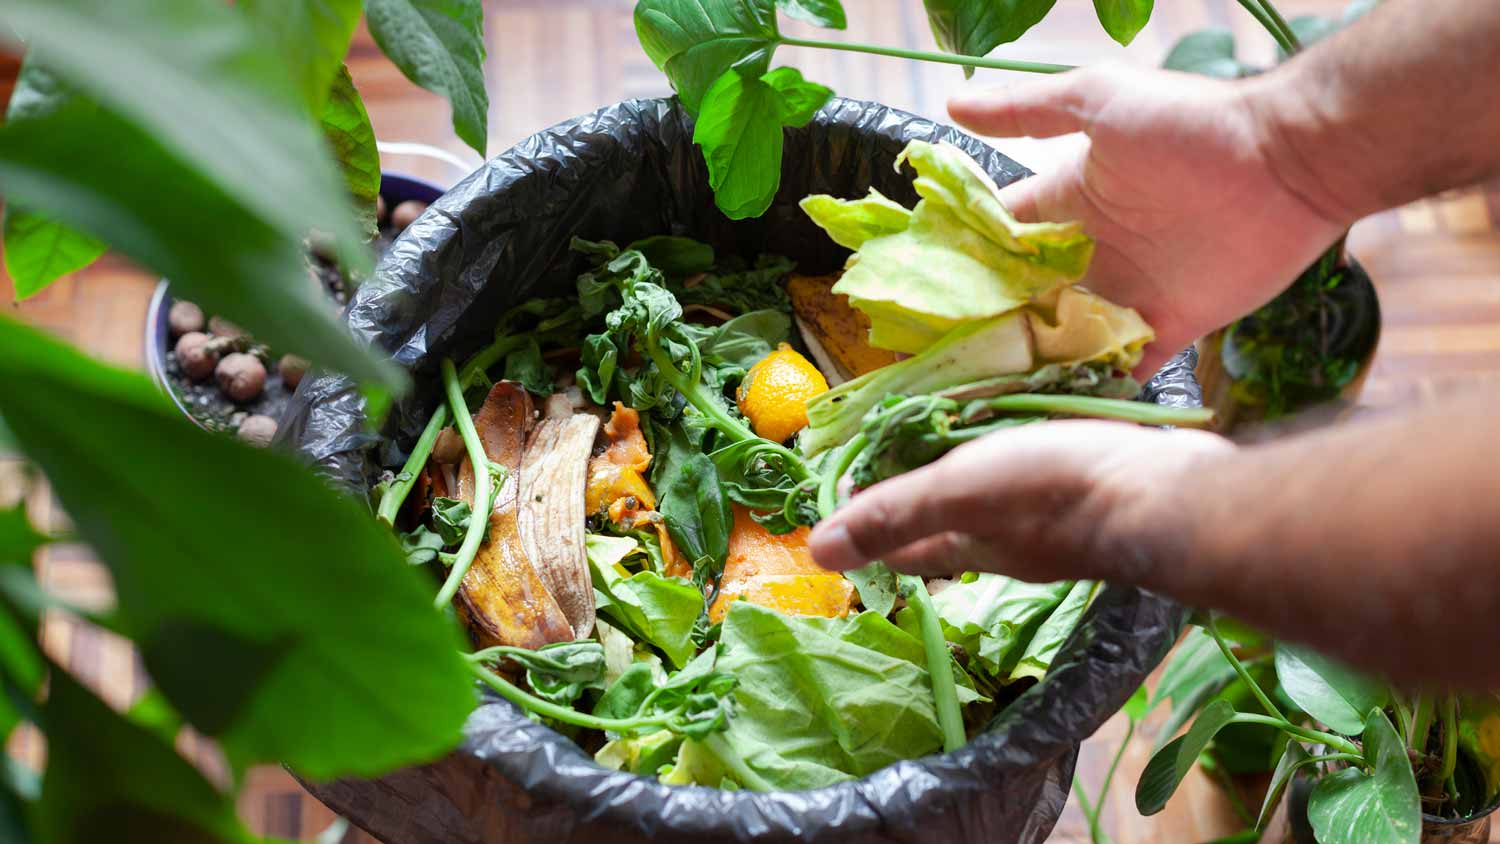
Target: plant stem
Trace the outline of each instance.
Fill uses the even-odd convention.
[[[977,400],[967,407],[979,405],[997,412],[1027,412],[1070,415],[1121,420],[1150,425],[1172,425],[1186,427],[1204,427],[1214,420],[1214,412],[1207,408],[1177,408],[1142,402],[1086,396],[1019,393]]]
[[[732,747],[722,734],[714,733],[699,741],[709,752],[713,754],[739,784],[749,789],[757,791],[775,791],[775,786],[751,769],[740,754]]]
[[[1456,771],[1458,731],[1457,719],[1458,713],[1458,702],[1456,697],[1449,693],[1442,702],[1443,745],[1442,762],[1438,781],[1446,786],[1448,802],[1456,803],[1458,796],[1454,776]]]
[[[1302,46],[1294,31],[1290,26],[1288,22],[1275,6],[1272,0],[1258,0],[1266,14],[1281,33],[1290,47],[1287,51],[1289,56],[1301,52]]]
[[[1391,689],[1389,694],[1391,705],[1395,712],[1395,726],[1404,747],[1411,748],[1411,742],[1409,734],[1412,724],[1412,714],[1411,707],[1397,689]]]
[[[377,518],[388,526],[392,526],[419,473],[423,470],[440,432],[447,423],[447,405],[439,404],[403,466],[400,474],[406,476],[404,480],[400,479],[394,481],[382,497],[377,510]]]
[[[936,611],[925,584],[920,577],[912,575],[898,575],[898,582],[908,594],[908,604],[913,607],[917,614],[936,705],[936,713],[943,736],[945,752],[951,752],[963,746],[967,741],[956,691],[951,659]]]
[[[1213,618],[1210,614],[1205,623],[1205,628],[1215,641],[1223,655],[1250,690],[1265,711],[1280,723],[1289,725],[1290,723],[1255,681],[1243,664],[1234,654],[1228,643],[1219,632]]]
[[[485,668],[476,654],[464,654],[471,673],[506,699],[527,711],[561,722],[585,728],[628,734],[638,733],[650,729],[661,729],[667,726],[669,719],[666,715],[624,719],[602,718],[579,712],[571,708],[550,702],[529,693]]]
[[[445,357],[441,363],[441,373],[450,409],[464,441],[475,479],[470,520],[463,540],[447,577],[434,602],[436,608],[441,609],[450,603],[467,573],[482,542],[487,528],[493,500],[491,489],[492,484],[488,458],[476,430],[463,395],[463,390],[451,359]]]
[[[817,503],[821,518],[827,518],[837,507],[837,484],[853,463],[868,444],[868,436],[861,431],[847,443],[831,471],[824,474],[820,480]]]
[[[1223,764],[1214,764],[1212,772],[1238,820],[1247,827],[1254,827],[1256,823],[1256,818],[1252,816],[1241,797],[1232,777]]]
[[[966,56],[861,43],[828,41],[781,36],[778,40],[781,45],[855,52],[970,67],[1037,73],[1060,73],[1075,69],[1076,66],[1025,61]]]
[[[1346,753],[1332,753],[1328,754],[1311,756],[1299,763],[1301,766],[1331,762],[1340,761],[1363,766],[1368,763],[1363,756]]]
[[[1091,844],[1109,844],[1109,839],[1103,832],[1098,822],[1098,816],[1102,808],[1102,802],[1098,804],[1091,804],[1089,797],[1081,780],[1075,774],[1072,790],[1079,804],[1080,810],[1088,821]]]
[[[1106,772],[1099,791],[1092,815],[1088,815],[1091,841],[1095,844],[1101,844],[1108,841],[1108,837],[1102,831],[1100,818],[1114,778],[1127,748],[1134,735],[1137,725],[1135,718],[1129,718],[1126,730]]]
[[[1239,0],[1240,5],[1246,9],[1272,36],[1285,53],[1289,55],[1297,53],[1297,45],[1286,37],[1275,21],[1255,0]]]
[[[1236,713],[1229,723],[1255,724],[1275,727],[1301,740],[1325,745],[1336,749],[1338,753],[1347,755],[1363,760],[1359,747],[1346,738],[1333,734],[1296,725],[1283,718],[1259,715],[1252,713]]]
[[[1408,739],[1408,749],[1424,755],[1428,746],[1434,709],[1434,702],[1431,696],[1418,693],[1415,698],[1413,706],[1412,725]]]

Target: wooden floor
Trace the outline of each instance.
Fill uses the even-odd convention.
[[[1370,218],[1357,226],[1350,242],[1377,282],[1385,319],[1381,346],[1361,403],[1362,410],[1390,408],[1500,381],[1500,187],[1500,183],[1420,202]],[[497,153],[540,128],[619,99],[668,94],[666,82],[636,47],[628,0],[486,0],[489,49],[490,154]],[[1008,57],[1070,63],[1115,60],[1154,65],[1179,35],[1206,25],[1232,26],[1253,60],[1269,59],[1272,47],[1233,0],[1185,0],[1159,5],[1156,17],[1129,49],[1118,47],[1099,30],[1090,3],[1065,2],[1021,44],[1002,49]],[[13,311],[99,356],[131,366],[142,362],[143,317],[154,279],[113,257],[52,287]],[[787,50],[777,58],[847,96],[876,100],[941,119],[945,97],[967,84],[1015,84],[1017,77],[983,70],[965,84],[959,70],[844,53]],[[1150,724],[1130,747],[1105,813],[1107,829],[1117,844],[1171,844],[1209,840],[1238,828],[1222,794],[1197,772],[1163,814],[1144,820],[1134,810],[1130,794],[1154,736]],[[451,133],[446,104],[403,80],[361,31],[350,63],[381,140],[437,145],[477,165],[478,161]],[[128,646],[102,632],[65,623],[49,623],[44,634],[48,649],[116,703],[126,703],[143,692],[142,672]],[[241,809],[254,830],[268,836],[313,842],[334,818],[278,770],[266,767],[253,773]],[[917,0],[852,0],[848,33],[821,36],[912,47],[931,46]],[[45,584],[81,605],[109,603],[109,581],[82,546],[65,546],[49,550],[39,563]],[[1085,745],[1079,769],[1093,793],[1124,728],[1116,719]],[[451,184],[466,170],[429,159],[390,154],[385,166]],[[995,146],[1036,171],[1057,160],[1056,145],[1023,139],[996,142]],[[1082,819],[1071,804],[1051,840],[1071,844],[1088,841]],[[1287,14],[1336,13],[1343,2],[1282,0]],[[15,466],[0,460],[0,505],[19,492]],[[37,520],[57,525],[64,518],[43,494],[33,500]],[[33,735],[15,738],[10,749],[34,760],[41,748]],[[8,281],[0,272],[0,302],[12,300]],[[14,74],[14,64],[0,62],[0,79]],[[371,840],[353,831],[344,842]]]

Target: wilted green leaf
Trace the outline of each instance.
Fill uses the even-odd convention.
[[[924,5],[935,40],[943,50],[960,55],[985,56],[999,45],[1014,41],[1043,19],[1055,4],[1056,0],[924,0]],[[973,68],[964,68],[965,76],[972,76]]]
[[[703,97],[732,67],[750,79],[757,79],[766,72],[778,37],[774,0],[739,0],[727,3],[710,0],[639,0],[634,11],[635,28],[641,45],[654,64],[666,74],[688,112],[697,117]]]
[[[307,105],[309,114],[315,115],[321,112],[345,58],[362,10],[361,0],[238,0],[237,7],[247,14],[269,44],[273,44],[283,57],[297,87]]]
[[[1122,45],[1129,45],[1150,19],[1154,5],[1154,0],[1094,0],[1096,13],[1102,26],[1114,40]]]
[[[1235,713],[1231,705],[1223,701],[1216,701],[1205,707],[1186,734],[1170,742],[1152,757],[1143,771],[1136,790],[1136,807],[1141,814],[1149,816],[1161,811],[1183,779],[1196,763],[1199,756],[1217,733],[1231,721]]]
[[[1215,27],[1192,33],[1179,40],[1169,53],[1163,64],[1163,68],[1218,78],[1232,79],[1247,75],[1250,69],[1237,59],[1233,33],[1227,29]]]
[[[1309,796],[1307,814],[1318,841],[1347,841],[1365,844],[1418,844],[1422,836],[1420,797],[1412,767],[1403,744],[1387,717],[1379,709],[1371,709],[1362,728],[1366,762],[1374,768],[1373,775],[1357,767],[1340,770],[1320,779]]]
[[[411,81],[448,99],[451,105],[453,128],[460,138],[482,156],[486,154],[489,104],[484,77],[485,48],[483,34],[483,11],[480,0],[366,0],[366,15],[371,34],[381,49]]]
[[[310,777],[369,774],[427,759],[451,747],[474,700],[453,624],[430,610],[430,583],[404,564],[397,542],[354,501],[340,497],[290,457],[251,448],[199,430],[182,418],[144,376],[96,363],[66,345],[17,323],[0,320],[0,408],[25,451],[46,472],[65,508],[111,570],[118,597],[117,627],[146,646],[148,670],[165,669],[158,678],[163,692],[191,724],[213,727],[232,763],[284,761]],[[215,689],[183,666],[264,675],[231,711],[202,694]],[[218,484],[215,495],[203,495],[205,477]],[[209,628],[220,632],[214,641],[200,633]]]
[[[342,170],[348,192],[368,234],[374,235],[376,223],[376,203],[381,184],[381,165],[374,132],[367,112],[347,68],[341,65],[336,72],[321,111],[321,122],[324,134]]]
[[[1373,708],[1383,707],[1388,699],[1388,687],[1309,649],[1294,645],[1277,644],[1275,662],[1280,685],[1290,699],[1311,716],[1343,735],[1357,736],[1364,727],[1366,714]]]
[[[846,28],[846,15],[840,0],[776,0],[776,6],[790,17],[813,25],[827,28],[842,29]]]

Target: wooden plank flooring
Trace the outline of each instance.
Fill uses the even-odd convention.
[[[1500,183],[1418,202],[1359,223],[1350,244],[1377,281],[1385,319],[1382,343],[1360,404],[1363,411],[1397,407],[1457,391],[1500,384]],[[620,99],[667,94],[668,85],[635,44],[629,0],[486,0],[491,99],[489,153],[497,153],[536,130]],[[144,315],[154,278],[111,256],[19,306],[11,305],[11,287],[0,271],[0,301],[22,318],[55,332],[94,354],[125,365],[141,365]],[[1192,0],[1159,5],[1156,17],[1129,48],[1118,47],[1100,31],[1089,3],[1071,0],[1018,44],[999,51],[1008,57],[1067,63],[1115,61],[1154,65],[1180,35],[1209,24],[1232,27],[1251,61],[1269,61],[1273,47],[1233,0]],[[826,51],[786,50],[778,58],[846,96],[876,100],[942,120],[944,99],[963,85],[1015,84],[1017,76],[982,70],[966,83],[958,69]],[[1155,735],[1152,721],[1131,744],[1103,816],[1116,844],[1173,844],[1208,840],[1237,828],[1223,795],[1196,771],[1166,811],[1150,820],[1137,817],[1130,794]],[[361,29],[349,61],[381,140],[432,144],[477,164],[479,159],[452,135],[446,103],[406,83]],[[143,673],[127,645],[105,633],[52,617],[43,634],[48,649],[116,704],[126,704],[144,691]],[[312,842],[334,818],[277,768],[254,771],[240,808],[254,830],[268,836]],[[816,37],[930,48],[930,37],[916,0],[856,0],[846,3],[852,22],[847,33],[819,32]],[[51,548],[38,562],[44,584],[79,604],[106,605],[112,600],[109,579],[82,545]],[[1123,719],[1115,719],[1083,747],[1079,774],[1093,793],[1123,733]],[[1057,159],[1056,144],[1009,138],[994,145],[1036,171]],[[391,154],[385,166],[451,184],[463,171],[431,160]],[[1079,844],[1088,840],[1082,817],[1071,803],[1051,841]],[[1338,13],[1340,0],[1282,0],[1287,15]],[[0,459],[0,505],[13,499],[23,484],[15,463]],[[32,498],[35,517],[43,524],[61,525],[66,519],[43,490]],[[8,749],[34,762],[41,758],[42,744],[32,734],[18,734]],[[14,59],[0,57],[0,96],[7,93],[15,71]],[[353,830],[342,838],[348,844],[373,840]],[[793,24],[799,36],[813,30]]]

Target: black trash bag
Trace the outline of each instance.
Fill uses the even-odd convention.
[[[871,187],[910,207],[917,199],[909,176],[892,169],[896,154],[912,139],[952,142],[972,156],[1003,186],[1029,172],[971,136],[900,111],[866,102],[835,98],[805,128],[787,131],[781,188],[771,209],[758,220],[729,221],[716,210],[689,119],[673,99],[623,102],[541,132],[493,160],[442,197],[401,236],[348,308],[347,321],[356,336],[387,352],[411,372],[417,389],[394,409],[383,438],[364,432],[363,402],[347,379],[326,375],[305,379],[281,425],[281,440],[297,448],[336,484],[362,496],[381,468],[398,466],[439,399],[438,362],[443,355],[461,361],[487,342],[502,310],[536,295],[569,295],[586,259],[569,251],[572,236],[623,243],[664,232],[707,240],[722,254],[785,253],[809,273],[839,268],[848,255],[805,217],[796,202],[811,192],[860,197]],[[897,763],[858,781],[805,792],[759,793],[661,785],[652,779],[603,769],[576,745],[488,693],[465,725],[463,746],[442,760],[368,781],[349,780],[308,785],[326,804],[390,844],[516,841],[935,841],[1038,842],[1051,831],[1069,792],[1078,746],[1127,700],[1171,647],[1185,618],[1177,604],[1137,588],[1105,588],[1044,679],[995,717],[985,733],[955,753]],[[1179,406],[1201,403],[1189,356],[1176,357],[1147,387],[1143,398]]]

